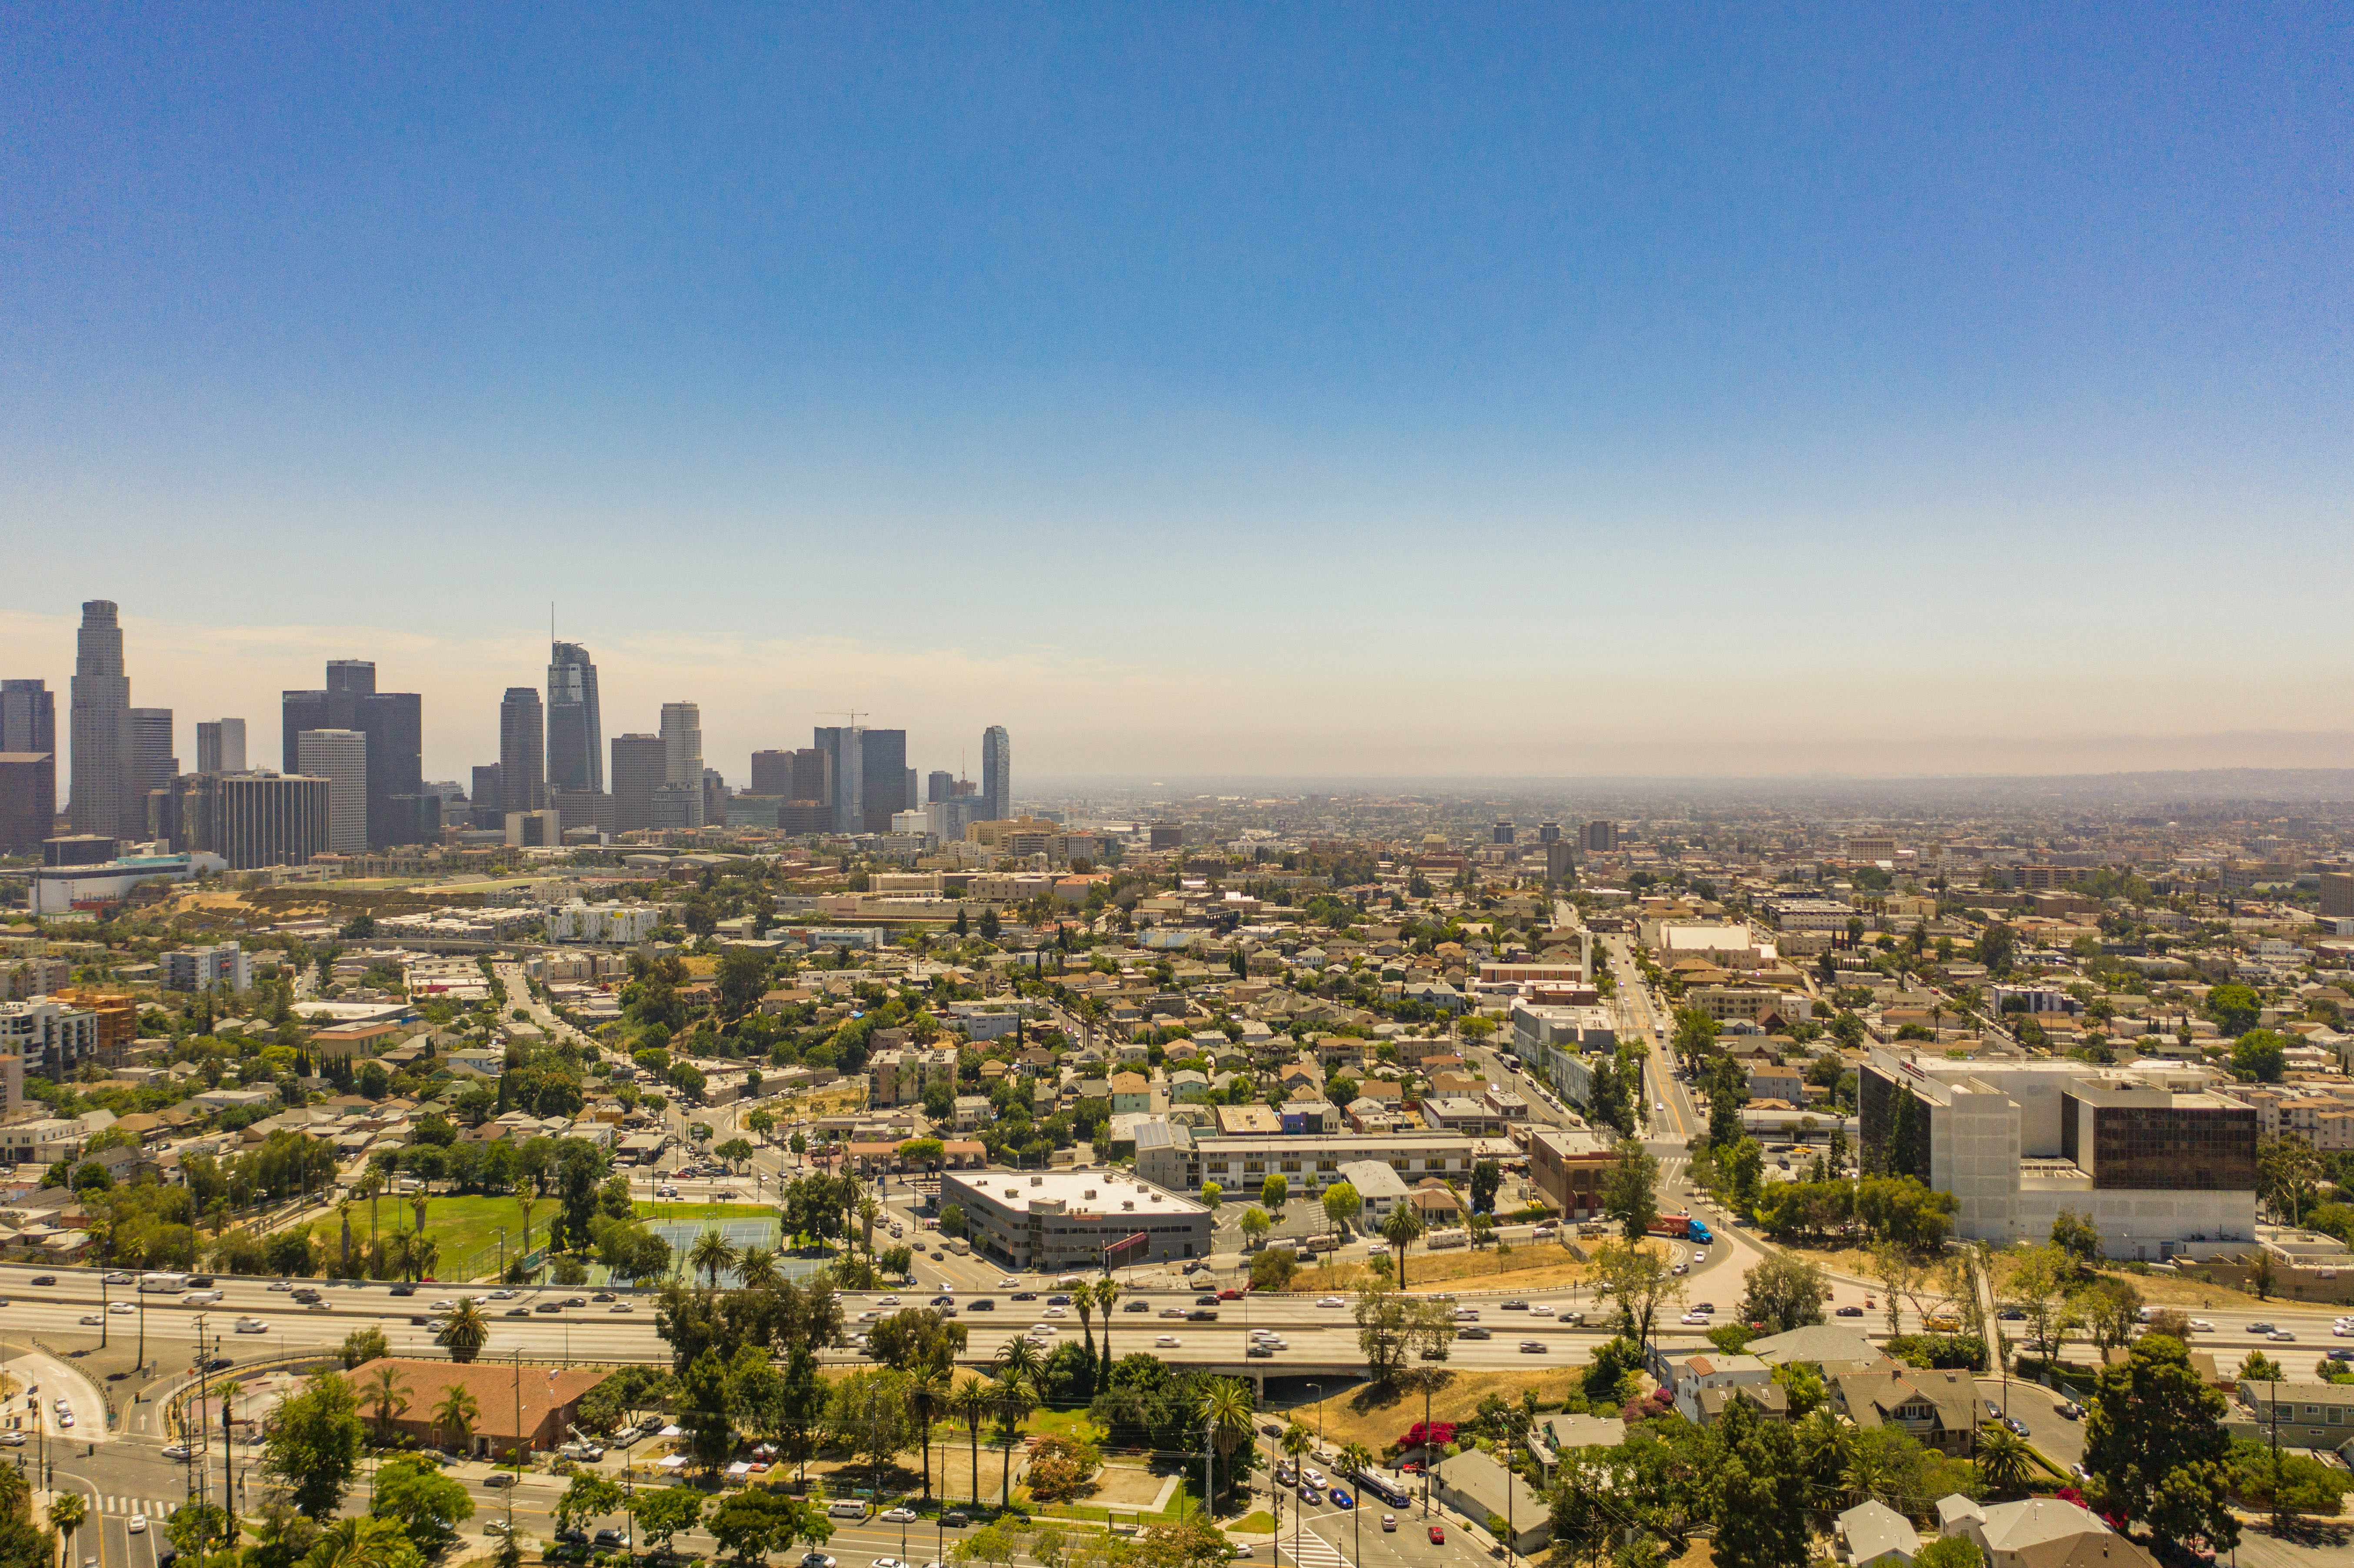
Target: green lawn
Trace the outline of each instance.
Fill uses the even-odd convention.
[[[428,1203],[426,1232],[439,1247],[435,1274],[441,1281],[490,1277],[498,1267],[501,1229],[505,1230],[505,1255],[512,1260],[522,1248],[524,1232],[522,1209],[514,1196],[435,1196]],[[719,1219],[775,1217],[774,1208],[758,1204],[636,1202],[633,1207],[639,1218],[686,1223]],[[409,1202],[388,1194],[377,1200],[376,1223],[385,1236],[407,1232],[413,1222]],[[560,1210],[552,1199],[534,1203],[531,1218],[532,1246],[544,1249],[550,1223]],[[340,1235],[340,1223],[332,1214],[312,1225],[333,1267]],[[364,1252],[368,1243],[368,1204],[363,1200],[353,1204],[352,1225],[355,1252]]]

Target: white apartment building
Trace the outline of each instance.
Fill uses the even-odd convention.
[[[1271,1172],[1284,1174],[1294,1192],[1315,1195],[1341,1180],[1343,1166],[1366,1160],[1385,1164],[1412,1184],[1431,1174],[1457,1181],[1467,1180],[1475,1160],[1473,1140],[1458,1135],[1436,1132],[1310,1134],[1193,1135],[1189,1129],[1174,1127],[1169,1144],[1148,1150],[1140,1140],[1136,1171],[1146,1181],[1175,1192],[1198,1192],[1204,1181],[1215,1181],[1226,1191],[1256,1190]]]
[[[95,1012],[78,1009],[46,998],[28,1001],[0,1003],[0,1050],[19,1058],[24,1074],[58,1080],[65,1077],[74,1067],[96,1055],[99,1044],[99,1019]]]
[[[164,952],[162,956],[163,984],[165,989],[196,992],[217,985],[237,992],[249,989],[251,984],[250,957],[234,940],[218,944]]]
[[[650,940],[662,917],[660,908],[647,905],[627,905],[616,902],[593,905],[578,901],[550,907],[546,913],[546,934],[552,941],[578,941],[632,946]]]
[[[919,1103],[932,1084],[944,1082],[953,1093],[957,1081],[960,1054],[953,1046],[927,1050],[922,1048],[876,1051],[868,1056],[867,1070],[870,1081],[870,1105],[876,1108]]]

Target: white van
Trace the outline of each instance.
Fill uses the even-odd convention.
[[[828,1517],[841,1519],[864,1519],[867,1510],[864,1504],[850,1499],[832,1502],[827,1509]]]

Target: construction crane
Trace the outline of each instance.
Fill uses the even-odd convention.
[[[859,728],[858,721],[864,712],[864,716],[871,716],[871,710],[863,711],[854,710],[820,710],[817,716],[843,716],[849,720],[849,728]]]

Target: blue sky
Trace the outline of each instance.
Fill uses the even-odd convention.
[[[2347,592],[2349,23],[2331,7],[1211,8],[520,9],[4,6],[0,15],[0,507],[18,571],[0,612],[0,665],[63,683],[75,600],[123,603],[141,701],[260,715],[327,652],[371,653],[428,694],[429,768],[446,776],[490,755],[498,688],[536,677],[548,599],[605,664],[611,727],[650,727],[660,700],[698,697],[722,768],[850,703],[906,723],[923,767],[1006,721],[1034,770],[1071,774],[1994,770],[2353,759],[2345,640],[2251,636]]]

